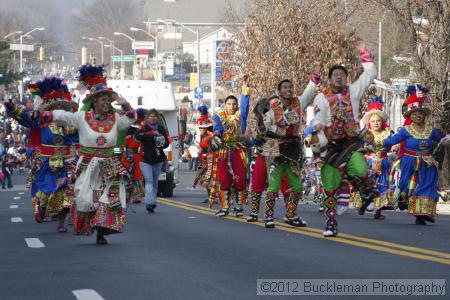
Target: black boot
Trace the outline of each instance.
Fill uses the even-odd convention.
[[[426,222],[422,216],[416,216],[415,224],[418,225],[426,225]]]

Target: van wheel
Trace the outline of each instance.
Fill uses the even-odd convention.
[[[173,195],[174,184],[173,179],[173,173],[167,173],[166,181],[160,183],[159,188],[159,193],[164,197],[172,197]]]

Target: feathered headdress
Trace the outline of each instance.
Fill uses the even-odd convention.
[[[106,85],[106,83],[105,70],[104,65],[95,66],[97,65],[92,65],[88,63],[79,67],[78,74],[78,87],[85,87],[85,90],[89,90],[94,86],[100,83]]]
[[[204,104],[202,104],[198,106],[197,109],[200,113],[201,116],[200,117],[197,124],[199,128],[207,128],[213,126],[211,119],[209,117],[208,111],[208,107]]]
[[[403,113],[404,118],[408,118],[412,112],[418,111],[422,111],[425,115],[429,115],[431,112],[429,108],[427,107],[430,102],[428,95],[429,91],[426,87],[417,84],[413,86],[409,86],[406,92],[408,96],[404,103],[402,108],[404,112]]]
[[[63,79],[55,77],[49,77],[42,80],[32,83],[28,84],[28,89],[30,93],[36,96],[39,96],[39,98],[35,100],[34,107],[38,110],[51,110],[56,107],[60,107],[64,109],[69,111],[73,109],[72,96],[63,80]]]
[[[105,76],[106,72],[103,64],[98,66],[89,64],[85,64],[80,67],[78,71],[78,83],[77,88],[83,95],[86,90],[89,90],[89,94],[85,98],[83,101],[83,106],[82,110],[87,111],[91,109],[92,105],[92,101],[95,96],[101,93],[118,94],[111,89],[107,87],[107,81]],[[113,101],[112,97],[109,98]]]
[[[72,102],[72,96],[63,80],[56,77],[49,77],[36,82],[30,83],[27,87],[30,93],[36,96],[33,105],[35,110],[46,111],[44,110],[63,109],[69,111],[76,110],[77,108],[76,103]],[[28,147],[33,149],[41,145],[41,141],[40,130],[33,126],[30,130],[28,137]]]

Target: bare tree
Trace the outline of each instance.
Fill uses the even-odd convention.
[[[444,104],[449,101],[450,93],[449,68],[450,60],[450,0],[439,0],[431,1],[413,0],[403,1],[381,0],[372,0],[389,10],[410,32],[410,39],[409,43],[412,50],[412,56],[413,80],[424,84],[429,88],[431,92],[434,120],[436,124],[444,125],[444,129],[448,131],[450,127],[450,124],[441,124],[444,119],[446,111]]]
[[[79,41],[81,37],[86,36],[90,37],[105,36],[112,38],[113,37],[112,33],[115,31],[128,32],[130,26],[133,26],[142,22],[146,13],[145,2],[137,0],[97,0],[90,5],[82,6],[79,11],[72,15],[71,24],[73,35],[73,39]],[[122,48],[129,48],[129,44],[127,41]]]
[[[316,57],[322,57],[326,69],[336,64],[343,64],[349,69],[351,79],[357,76],[359,61],[351,41],[355,34],[354,30],[350,29],[345,25],[349,18],[358,7],[354,5],[343,5],[343,1],[333,0],[318,1],[264,0],[255,0],[251,6],[249,15],[246,21],[246,25],[242,32],[235,36],[230,65],[236,78],[239,78],[246,74],[250,75],[251,84],[256,90],[257,96],[270,95],[274,92],[274,88],[279,81],[286,78],[292,79],[296,88],[299,93],[308,82],[313,62]]]

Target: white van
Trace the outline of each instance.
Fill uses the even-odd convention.
[[[178,182],[179,145],[178,142],[178,111],[175,100],[174,92],[171,84],[167,82],[163,82],[142,80],[108,80],[108,86],[128,101],[134,109],[142,108],[147,109],[156,109],[160,112],[163,123],[174,140],[165,151],[168,161],[168,165],[159,176],[159,186],[158,190],[161,195],[165,197],[171,197],[173,194],[173,190]],[[70,91],[75,94],[75,98],[81,99],[85,96],[78,95],[72,84],[69,84]]]

